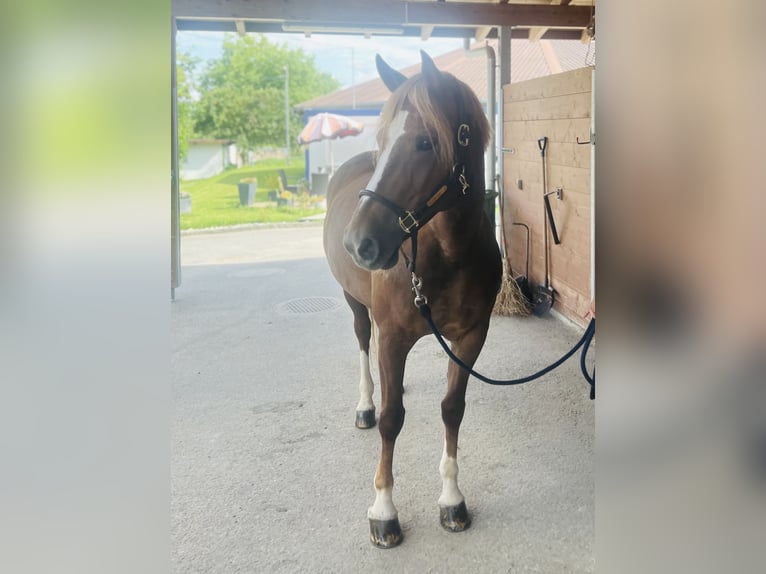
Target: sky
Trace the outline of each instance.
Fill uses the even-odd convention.
[[[463,47],[463,40],[454,38],[432,38],[424,42],[419,38],[404,38],[388,36],[373,36],[367,40],[364,36],[313,34],[309,39],[299,33],[266,35],[272,42],[286,44],[291,48],[302,48],[306,53],[315,55],[315,63],[321,71],[328,73],[337,79],[342,87],[346,87],[369,80],[377,76],[375,65],[375,56],[378,52],[390,65],[396,69],[420,62],[420,49],[424,50],[433,57]],[[177,50],[185,52],[202,60],[216,59],[220,56],[224,33],[216,32],[205,32],[179,31],[177,37]]]

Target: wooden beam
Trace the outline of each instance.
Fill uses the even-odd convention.
[[[480,27],[476,29],[475,36],[475,40],[478,42],[485,40],[490,32],[492,31],[492,27],[486,26],[488,27]]]
[[[234,20],[213,20],[179,19],[176,27],[180,31],[211,31],[236,33]],[[474,38],[474,27],[434,27],[431,38]],[[247,33],[284,33],[281,23],[274,22],[244,21]],[[575,40],[581,40],[581,29],[571,29],[549,28],[544,39]],[[421,37],[421,27],[406,26],[403,35],[397,34],[397,37]],[[514,39],[528,39],[528,28],[513,28],[511,34]],[[497,33],[494,27],[486,38],[497,38]],[[309,29],[311,25],[304,22],[302,25]],[[385,36],[385,34],[376,34],[376,36]],[[323,32],[314,31],[315,35]]]
[[[528,38],[530,42],[537,42],[544,36],[548,29],[547,27],[536,27],[530,29]],[[550,5],[568,5],[571,0],[550,0]]]
[[[430,38],[432,33],[433,33],[434,27],[433,25],[426,25],[421,27],[421,39],[422,41],[426,41]]]
[[[328,24],[343,24],[351,26],[391,25],[475,27],[480,26],[545,27],[583,28],[590,22],[591,6],[554,6],[531,4],[493,4],[450,2],[431,2],[382,0],[378,2],[361,4],[356,0],[219,0],[172,0],[172,15],[179,20],[192,19],[213,22],[223,20],[253,20],[257,21]]]
[[[552,47],[548,41],[541,41],[540,46],[547,63],[550,70],[551,74],[557,74],[562,72],[563,70],[556,54]]]
[[[536,27],[530,29],[528,39],[531,42],[535,42],[539,41],[542,37],[548,30],[550,28],[542,27]]]

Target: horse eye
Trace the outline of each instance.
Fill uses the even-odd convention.
[[[419,136],[416,141],[416,149],[420,151],[428,151],[433,149],[433,145],[431,139],[426,136]]]

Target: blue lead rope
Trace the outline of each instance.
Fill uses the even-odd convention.
[[[595,316],[590,322],[583,335],[574,347],[558,360],[550,365],[531,375],[517,379],[505,380],[497,380],[489,378],[475,371],[454,354],[445,341],[435,324],[428,304],[422,304],[419,308],[421,314],[428,323],[434,335],[451,360],[471,375],[484,382],[491,385],[506,386],[517,385],[529,382],[539,378],[558,367],[573,355],[582,347],[580,362],[581,371],[586,381],[590,386],[590,399],[595,400],[595,367],[592,375],[588,373],[585,362],[587,354],[595,332]]]

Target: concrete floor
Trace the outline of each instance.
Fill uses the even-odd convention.
[[[460,434],[460,484],[474,522],[466,533],[450,534],[439,527],[437,501],[441,485],[438,468],[444,438],[439,405],[446,386],[446,357],[432,338],[421,340],[409,356],[405,384],[406,421],[396,446],[394,496],[405,538],[401,546],[384,552],[369,545],[366,512],[374,497],[372,482],[380,446],[377,429],[362,431],[354,427],[354,411],[358,396],[358,355],[350,311],[345,305],[315,313],[291,313],[279,304],[302,297],[324,297],[342,303],[342,293],[329,272],[321,249],[321,226],[183,236],[183,283],[172,306],[173,421],[172,442],[172,530],[174,571],[186,573],[401,572],[594,572],[594,489],[593,466],[594,408],[575,359],[536,383],[509,388],[490,387],[474,379],[469,382],[466,413]],[[477,367],[488,375],[505,378],[531,373],[564,353],[581,335],[576,329],[553,318],[495,318]]]

